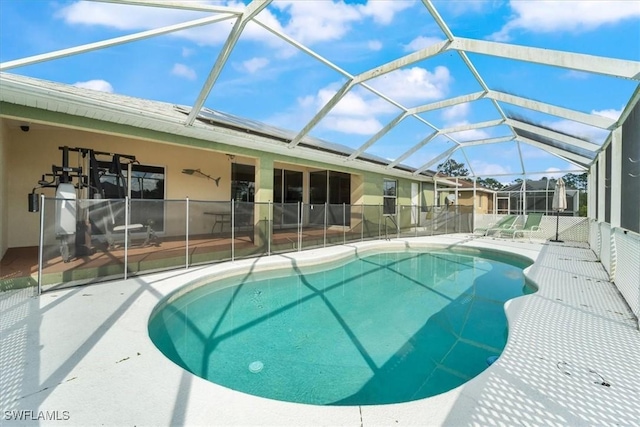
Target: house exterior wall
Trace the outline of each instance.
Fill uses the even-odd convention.
[[[142,164],[165,167],[165,199],[215,200],[222,201],[230,200],[231,190],[230,182],[232,161],[256,166],[256,202],[273,200],[273,168],[282,168],[302,171],[305,184],[309,184],[309,171],[321,169],[351,173],[351,204],[381,204],[384,175],[345,167],[340,164],[328,164],[245,149],[222,144],[211,144],[214,149],[204,147],[207,142],[176,136],[167,135],[172,142],[153,140],[141,137],[126,137],[97,132],[44,125],[36,125],[28,132],[21,132],[19,128],[6,130],[3,126],[0,149],[0,162],[4,162],[1,173],[7,176],[0,188],[3,192],[0,221],[2,228],[3,250],[12,247],[36,246],[38,241],[39,215],[35,213],[28,213],[26,197],[45,173],[51,173],[52,165],[62,165],[62,146],[89,148],[105,152],[132,155]],[[398,204],[411,204],[411,183],[416,181],[394,177],[386,177],[398,181]],[[183,174],[181,169],[198,169],[214,178],[221,177],[218,187],[213,181]],[[69,152],[69,166],[78,166],[80,161],[78,153]],[[55,194],[55,188],[44,188],[36,191],[52,198]],[[305,185],[304,201],[308,201],[308,185]],[[227,154],[233,154],[233,160]],[[428,191],[429,185],[423,187]]]

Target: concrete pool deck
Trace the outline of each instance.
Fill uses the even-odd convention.
[[[347,425],[351,426],[392,425],[637,425],[640,417],[640,333],[633,315],[587,244],[516,241],[455,235],[359,243],[175,271],[88,286],[47,292],[34,298],[32,288],[0,293],[0,425],[138,425]],[[325,407],[281,402],[240,393],[209,382],[184,371],[160,353],[148,337],[147,322],[155,306],[168,294],[203,275],[219,277],[251,269],[280,267],[295,260],[298,265],[309,264],[376,247],[441,245],[501,250],[529,257],[536,262],[526,272],[539,287],[539,292],[506,303],[510,338],[499,360],[474,379],[453,390],[434,397],[407,403],[377,406]]]

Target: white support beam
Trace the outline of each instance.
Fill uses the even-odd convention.
[[[519,159],[523,175],[524,174],[526,174],[526,168],[524,164],[524,161],[520,144],[520,142],[516,142],[516,145],[518,152]]]
[[[404,111],[398,115],[390,122],[363,144],[353,153],[348,157],[344,160],[352,160],[359,156],[359,155],[385,135],[394,127],[408,115]]]
[[[139,0],[87,0],[93,2],[108,3],[123,4],[141,6],[148,6],[164,8],[196,11],[220,13],[229,13],[235,15],[240,15],[243,13],[243,9],[231,7],[208,4],[200,2],[190,1]]]
[[[218,78],[246,25],[252,18],[258,14],[272,2],[272,0],[252,0],[246,7],[242,15],[238,17],[217,58],[193,106],[184,125],[191,126],[200,112],[209,94]]]
[[[348,80],[321,109],[292,140],[289,144],[290,149],[296,147],[309,132],[314,127],[319,123],[353,86],[353,80]]]
[[[447,134],[460,132],[464,131],[484,128],[502,125],[505,124],[505,120],[501,119],[496,119],[498,120],[494,120],[482,122],[467,124],[460,125],[440,130],[438,134]]]
[[[585,157],[554,147],[548,145],[522,136],[518,136],[517,139],[519,141],[536,147],[548,152],[561,158],[581,168],[585,167],[582,165],[587,165],[591,163],[592,159]]]
[[[602,147],[599,145],[573,137],[554,131],[512,119],[507,119],[506,122],[510,126],[546,137],[572,146],[581,148],[595,153]]]
[[[454,146],[449,149],[441,154],[430,161],[424,164],[413,172],[413,175],[419,175],[419,174],[433,165],[446,158],[447,159],[460,147],[458,146]]]
[[[483,92],[478,92],[469,94],[447,99],[440,101],[408,109],[408,114],[417,114],[425,112],[449,107],[460,104],[471,102],[482,98],[486,94]]]
[[[470,174],[473,176],[474,174],[474,172],[472,164],[463,147],[461,146],[460,146],[462,154],[465,159],[466,163],[466,165],[469,169]]]
[[[123,44],[174,32],[186,29],[210,24],[227,20],[235,16],[227,14],[197,19],[156,29],[144,31],[128,35],[65,49],[0,63],[0,71],[4,71],[15,68],[79,54],[104,48]]]
[[[490,174],[479,174],[474,176],[478,178],[487,177],[492,177],[515,176],[523,176],[523,173],[492,173]],[[586,169],[581,168],[579,169],[573,169],[553,171],[554,174],[580,173],[584,173]],[[529,178],[535,175],[546,175],[548,176],[550,172],[548,171],[541,171],[529,172],[526,174]]]
[[[594,114],[589,114],[529,99],[492,90],[491,90],[484,96],[487,98],[547,114],[596,127],[598,128],[610,130],[614,127],[616,121],[610,118]]]
[[[465,147],[481,145],[501,143],[508,142],[515,140],[517,138],[514,136],[505,136],[503,137],[488,138],[477,140],[461,142],[460,144],[463,148]]]
[[[447,49],[451,42],[447,40],[426,47],[415,52],[369,70],[358,75],[354,79],[354,83],[360,83],[380,76],[412,64],[437,55],[447,50]]]
[[[454,36],[453,34],[435,8],[430,0],[421,0],[437,24],[448,39],[449,40],[453,40]]]
[[[425,138],[408,150],[402,154],[397,158],[389,164],[387,165],[387,169],[390,169],[396,166],[429,142],[434,138],[440,134],[437,131],[430,134]]]
[[[640,80],[640,62],[553,50],[529,47],[510,44],[463,38],[455,38],[447,48],[480,54],[500,57],[570,69],[634,80]]]

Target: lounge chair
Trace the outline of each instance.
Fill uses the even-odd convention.
[[[498,221],[494,223],[490,223],[487,227],[481,227],[474,229],[473,235],[479,233],[483,235],[483,236],[487,236],[490,232],[494,231],[498,231],[502,229],[508,229],[512,227],[515,223],[518,217],[515,215],[507,215]]]
[[[541,213],[532,213],[528,214],[524,225],[520,228],[515,228],[508,230],[500,230],[500,236],[510,236],[513,240],[519,235],[525,236],[527,233],[530,241],[533,233],[541,231],[540,224],[543,214]]]

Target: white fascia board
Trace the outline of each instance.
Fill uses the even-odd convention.
[[[550,146],[546,144],[526,138],[527,137],[518,136],[517,139],[519,142],[528,144],[536,147],[562,158],[567,161],[581,168],[584,167],[580,164],[576,164],[575,161],[586,165],[590,164],[594,160],[554,147]]]
[[[516,60],[541,64],[599,74],[634,80],[640,80],[640,62],[617,59],[597,56],[517,45],[456,37],[447,48],[480,54],[501,57]]]
[[[447,99],[440,101],[408,109],[408,114],[417,114],[425,112],[449,107],[460,104],[471,102],[480,99],[484,96],[485,92],[478,92],[469,94]]]
[[[48,108],[36,108],[49,111],[60,112],[56,107],[65,104],[79,111],[86,111],[88,114],[75,114],[79,117],[90,118],[104,114],[110,117],[109,122],[119,124],[135,122],[139,128],[154,130],[162,129],[162,132],[232,146],[236,146],[253,150],[340,166],[344,165],[345,156],[298,146],[293,152],[287,144],[268,138],[239,131],[207,125],[197,122],[192,126],[184,126],[184,114],[171,115],[148,111],[133,107],[128,107],[124,104],[117,104],[64,93],[57,92],[31,86],[25,91],[24,86],[3,79],[0,100],[23,106],[46,105]],[[348,166],[349,169],[360,170],[402,178],[430,182],[433,178],[423,175],[415,175],[411,172],[397,169],[387,169],[385,165],[378,165],[355,158]],[[56,123],[48,123],[55,126],[66,126]],[[81,130],[92,131],[96,130],[83,128]],[[125,134],[117,134],[121,136],[128,136]]]
[[[557,132],[533,125],[516,120],[507,118],[506,123],[510,126],[547,137],[558,141],[564,143],[587,150],[594,152],[597,152],[601,147],[600,145],[562,134],[562,133]]]
[[[74,47],[32,56],[15,60],[0,63],[0,71],[4,71],[15,68],[25,66],[91,51],[144,39],[174,32],[186,29],[210,24],[226,20],[235,17],[228,14],[202,18],[156,29],[144,31],[128,35]]]
[[[512,135],[513,136],[508,136],[492,138],[461,142],[460,144],[462,148],[466,147],[479,145],[483,145],[501,143],[508,142],[512,141],[516,139],[516,137]]]
[[[487,98],[547,114],[604,129],[611,130],[617,121],[610,118],[594,114],[589,114],[529,99],[492,90],[489,90],[486,95]]]

